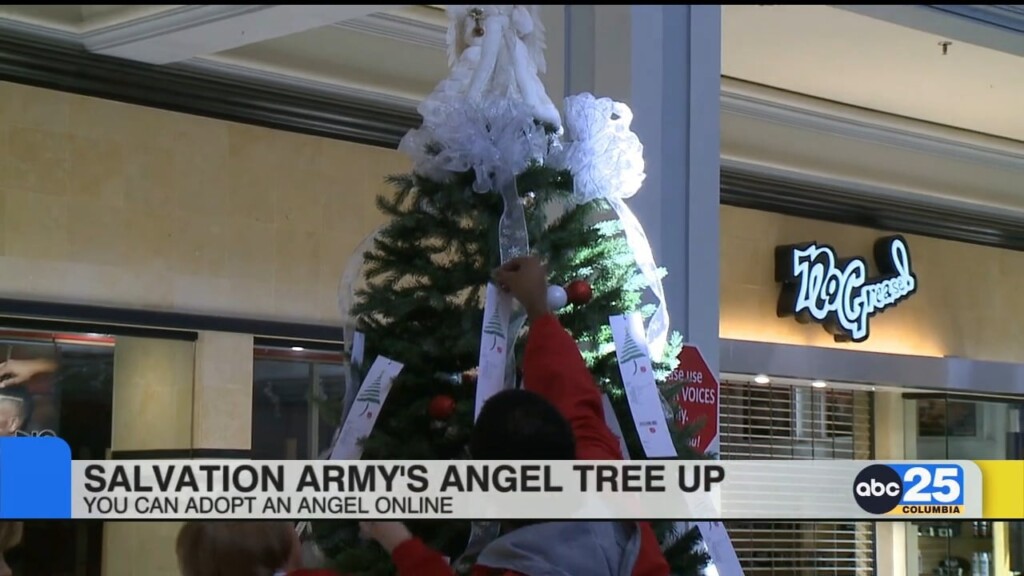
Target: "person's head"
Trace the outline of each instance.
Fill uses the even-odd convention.
[[[506,390],[493,395],[482,407],[471,434],[470,451],[472,458],[481,460],[575,460],[575,439],[570,424],[549,401],[537,394],[526,390]]]
[[[279,571],[291,571],[301,567],[301,545],[293,525],[289,522],[273,521],[192,521],[184,524],[177,537],[176,550],[180,573],[184,576],[271,576]]]
[[[14,436],[30,420],[32,409],[31,396],[26,389],[20,386],[12,386],[0,389],[0,437],[7,436]]]
[[[13,572],[6,562],[5,555],[6,552],[20,544],[22,537],[23,526],[21,522],[6,522],[0,522],[0,576],[13,576]]]

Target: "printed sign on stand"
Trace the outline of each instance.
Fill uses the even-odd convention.
[[[677,418],[682,426],[702,421],[702,425],[691,440],[691,446],[701,453],[719,453],[719,403],[720,385],[717,377],[710,369],[699,349],[692,345],[685,345],[679,355],[679,365],[668,377],[669,384],[681,385],[678,397],[678,411]]]
[[[720,385],[717,375],[711,371],[699,349],[692,345],[685,345],[680,353],[678,367],[668,376],[669,383],[681,385],[678,397],[679,410],[678,417],[680,424],[684,425],[702,421],[702,425],[691,440],[691,447],[703,454],[718,454],[720,444],[719,433]],[[744,573],[725,527],[720,522],[698,522],[693,524],[683,523],[688,528],[695,525],[700,532],[703,543],[707,550],[718,576],[743,576]]]

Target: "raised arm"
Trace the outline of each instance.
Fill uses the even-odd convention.
[[[8,360],[0,364],[0,388],[8,386],[19,385],[24,383],[41,374],[47,374],[55,372],[58,368],[57,362],[49,359],[41,358],[30,360]]]
[[[403,523],[392,521],[368,521],[360,523],[360,529],[363,536],[375,539],[391,556],[398,576],[455,576],[454,572],[445,559],[438,551],[432,549],[421,540],[410,533]]]
[[[617,460],[623,457],[617,440],[605,422],[600,391],[595,384],[575,341],[548,309],[546,273],[536,258],[522,258],[511,261],[495,272],[495,280],[502,288],[511,292],[525,308],[530,320],[530,328],[523,365],[524,388],[541,395],[554,404],[559,411],[571,424],[576,440],[578,460]]]

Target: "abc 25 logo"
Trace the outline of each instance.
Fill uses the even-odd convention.
[[[964,506],[964,470],[957,464],[874,464],[866,467],[856,477],[853,487],[854,496],[858,505],[866,512],[879,515],[892,513],[913,514],[946,513],[959,512],[954,508]]]

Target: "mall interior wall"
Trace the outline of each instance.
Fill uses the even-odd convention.
[[[405,158],[392,150],[267,129],[8,83],[0,83],[0,265],[4,269],[0,298],[6,298],[324,325],[341,324],[336,295],[341,274],[351,252],[383,219],[373,200],[385,188],[384,176],[408,169]],[[253,335],[200,331],[194,341],[118,337],[115,355],[111,456],[179,457],[188,453],[246,454],[251,447]],[[103,574],[110,576],[178,574],[173,545],[176,523],[108,524],[103,537]]]
[[[337,319],[337,285],[346,260],[364,236],[382,221],[373,197],[386,189],[383,176],[409,168],[404,157],[390,150],[209,119],[9,83],[0,83],[0,186],[4,230],[0,262],[5,271],[0,296],[325,324]]]

